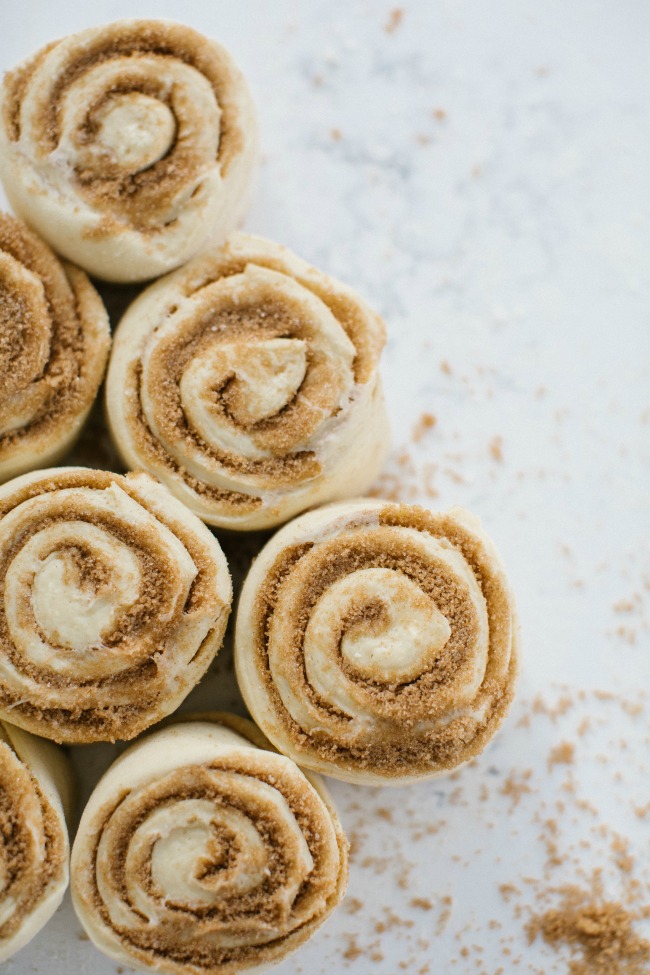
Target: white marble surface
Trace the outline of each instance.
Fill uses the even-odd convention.
[[[409,449],[411,469],[400,478],[406,498],[440,506],[461,503],[477,511],[502,550],[519,599],[525,654],[518,704],[497,741],[478,762],[453,779],[391,792],[332,784],[344,823],[356,838],[347,903],[309,945],[276,971],[289,973],[442,973],[567,972],[567,954],[526,939],[527,908],[539,908],[539,890],[574,879],[584,885],[591,869],[602,866],[606,900],[621,897],[626,874],[616,865],[615,834],[628,839],[636,877],[646,885],[649,818],[638,812],[648,800],[649,717],[644,692],[650,682],[648,516],[650,261],[649,6],[641,0],[544,0],[403,2],[403,18],[390,32],[390,3],[337,0],[318,2],[98,0],[93,5],[24,1],[2,9],[0,67],[7,68],[42,43],[83,26],[129,15],[181,18],[227,44],[250,79],[259,109],[265,160],[247,227],[281,241],[357,288],[386,316],[390,339],[383,366],[397,449]],[[116,966],[84,942],[68,901],[46,930],[4,968],[9,975],[76,971],[114,975]],[[113,751],[108,747],[76,752],[86,791]],[[574,764],[549,764],[550,750],[564,740],[575,744]],[[558,865],[539,831],[551,816],[558,822]],[[414,446],[411,433],[423,410],[435,414],[438,423]],[[537,694],[552,708],[566,692],[574,703],[554,717],[530,706]],[[192,700],[210,701],[216,676]],[[500,883],[515,884],[521,893],[504,899]],[[507,777],[524,788],[503,794]],[[221,682],[221,700],[235,693]]]

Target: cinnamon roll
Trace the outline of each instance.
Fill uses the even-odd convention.
[[[231,602],[231,583],[226,561],[215,537],[161,485],[145,474],[120,475],[81,468],[62,468],[24,475],[0,488],[0,712],[21,727],[61,742],[85,742],[131,738],[176,708],[203,675],[221,645]]]
[[[184,268],[149,287],[132,305],[118,326],[107,379],[107,409],[111,433],[127,467],[149,470],[206,523],[224,528],[251,529],[272,527],[315,504],[361,493],[369,487],[383,464],[390,439],[377,363],[386,338],[383,322],[353,291],[316,270],[276,243],[240,233],[232,235],[222,248],[203,253]]]
[[[0,212],[0,482],[32,469],[57,462],[74,442],[95,399],[105,368],[110,342],[109,322],[103,303],[84,273],[71,265],[60,262],[47,246],[20,221]]]
[[[243,216],[256,157],[256,120],[247,84],[225,48],[188,27],[165,20],[121,20],[108,25],[90,28],[47,45],[6,75],[0,100],[0,175],[12,207],[60,253],[97,277],[112,281],[136,281],[158,276],[187,261],[212,236],[223,240]]]
[[[100,781],[86,806],[72,853],[71,880],[74,907],[94,945],[120,963],[175,975],[232,975],[252,968],[257,972],[280,960],[310,937],[342,899],[347,877],[347,843],[331,801],[319,778],[303,773],[291,760],[274,752],[250,722],[222,714],[174,725],[151,734],[129,748]]]
[[[304,766],[345,780],[371,784],[402,783],[452,770],[476,756],[494,735],[512,699],[518,666],[518,635],[513,599],[498,554],[476,518],[458,507],[447,513],[434,513],[418,507],[369,500],[331,506],[305,514],[275,534],[253,564],[242,590],[237,616],[234,657],[240,688],[252,716],[276,747]]]
[[[69,845],[65,814],[70,814],[71,792],[70,772],[62,752],[52,744],[29,734],[5,722],[0,722],[0,962],[4,961],[25,945],[41,930],[60,904],[68,885],[69,871]]]

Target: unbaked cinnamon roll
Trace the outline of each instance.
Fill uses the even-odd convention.
[[[161,485],[145,474],[120,475],[81,468],[62,468],[24,475],[0,488],[0,712],[18,726],[61,742],[85,742],[131,738],[176,708],[203,675],[221,645],[231,602],[231,583],[226,561],[214,535]]]
[[[250,93],[242,75],[225,49],[187,26],[164,20],[121,20],[108,25],[90,28],[49,44],[5,76],[0,103],[0,175],[12,206],[55,250],[98,277],[112,281],[136,281],[158,276],[187,261],[212,236],[223,240],[244,215],[256,156],[256,123]]]
[[[60,749],[5,722],[0,722],[0,962],[4,961],[25,945],[41,930],[60,904],[68,885],[69,869],[69,844],[65,815],[70,813],[71,793],[70,771]]]
[[[252,566],[239,600],[235,641],[235,661],[240,688],[252,716],[275,746],[303,766],[346,780],[370,784],[402,783],[452,770],[476,756],[494,735],[512,699],[518,663],[517,627],[513,600],[499,556],[476,518],[458,507],[443,515],[412,506],[364,500],[315,510],[288,524],[269,541]]]
[[[305,774],[289,759],[274,752],[250,722],[227,715],[214,715],[212,720],[194,720],[154,732],[128,749],[99,782],[84,812],[72,853],[71,878],[74,907],[94,945],[120,963],[175,975],[230,975],[251,969],[258,972],[285,957],[313,934],[342,898],[347,877],[347,843],[329,796],[318,777]]]
[[[110,343],[108,316],[100,298],[82,271],[59,260],[45,244],[20,221],[0,212],[0,483],[23,472],[57,462],[73,444],[94,401],[104,372]]]
[[[315,504],[364,492],[374,480],[383,463],[390,439],[377,363],[386,338],[383,322],[352,290],[316,270],[276,243],[248,235],[234,233],[223,247],[202,254],[184,268],[149,287],[132,305],[118,326],[107,379],[107,410],[111,433],[127,467],[149,470],[207,523],[224,528],[247,529],[272,527]]]

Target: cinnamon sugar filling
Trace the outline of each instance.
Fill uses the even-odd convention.
[[[229,609],[217,599],[217,567],[197,535],[171,517],[167,518],[146,501],[127,478],[102,471],[72,471],[31,482],[0,502],[0,518],[30,499],[50,495],[46,511],[34,518],[3,546],[0,557],[0,580],[4,580],[15,558],[30,541],[60,523],[74,521],[98,526],[110,538],[128,547],[135,556],[140,572],[140,590],[134,600],[118,607],[110,631],[102,632],[102,652],[113,651],[121,666],[115,672],[71,676],[56,671],[56,656],[73,658],[76,651],[51,639],[40,625],[33,606],[29,578],[21,579],[20,600],[16,611],[27,632],[35,632],[53,653],[52,667],[26,658],[13,641],[5,610],[0,606],[0,650],[18,672],[35,682],[27,696],[19,686],[12,687],[9,679],[0,682],[0,707],[11,708],[15,721],[19,716],[50,724],[67,734],[73,725],[81,735],[91,729],[105,737],[131,737],[147,725],[147,715],[163,702],[182,660],[176,655],[186,653],[185,666],[197,671],[204,669],[214,653],[213,641],[216,629]],[[109,488],[113,483],[168,528],[185,547],[197,571],[183,599],[178,568],[151,525],[135,527],[117,513],[96,509],[87,497],[58,499],[58,489],[87,488],[97,491]],[[39,552],[40,563],[49,552],[65,556],[63,571],[73,589],[95,597],[112,588],[112,564],[85,542],[61,542],[55,538]],[[180,627],[206,615],[214,620],[196,646],[178,650],[175,645],[176,634],[183,639]]]
[[[306,327],[300,311],[287,296],[279,296],[270,289],[264,301],[243,307],[221,301],[201,306],[201,301],[210,285],[244,272],[248,263],[286,275],[319,299],[334,317],[354,346],[353,374],[355,384],[368,382],[374,374],[384,340],[370,332],[364,315],[351,299],[313,278],[295,274],[281,258],[274,259],[253,250],[244,260],[227,255],[210,261],[205,272],[191,279],[183,289],[184,297],[196,300],[198,307],[195,317],[182,324],[178,334],[164,342],[164,348],[156,347],[155,324],[143,344],[152,343],[155,366],[146,386],[153,398],[157,422],[168,441],[178,444],[179,456],[171,456],[150,427],[143,406],[143,362],[135,359],[128,368],[127,388],[132,391],[125,406],[126,418],[138,452],[181,478],[194,493],[240,512],[251,511],[263,504],[259,496],[222,488],[193,476],[182,464],[180,456],[197,452],[209,463],[214,463],[234,478],[242,474],[281,487],[300,484],[323,474],[316,452],[301,447],[316,431],[325,416],[339,413],[328,404],[332,379],[326,363],[308,345],[306,375],[292,400],[273,416],[243,426],[236,415],[232,389],[227,380],[214,388],[213,411],[261,440],[275,456],[254,460],[219,448],[203,439],[184,411],[179,386],[185,368],[193,361],[199,361],[207,351],[232,342],[249,343],[253,353],[257,342],[278,338],[305,339]],[[166,314],[175,314],[178,306],[171,302]]]
[[[48,99],[38,106],[35,124],[40,134],[41,152],[45,155],[56,150],[61,132],[61,106],[67,91],[98,67],[117,59],[133,63],[133,72],[126,67],[122,81],[111,86],[105,95],[135,91],[149,93],[168,104],[176,118],[176,135],[163,158],[142,172],[119,174],[109,168],[102,173],[86,167],[76,173],[78,188],[92,204],[128,221],[141,232],[154,232],[160,229],[159,215],[172,205],[181,188],[199,180],[206,165],[218,164],[223,177],[242,149],[244,137],[230,93],[233,82],[232,71],[217,52],[191,28],[152,21],[140,21],[135,24],[109,28],[78,52],[68,51],[67,61],[50,89]],[[194,69],[210,84],[219,113],[218,147],[215,159],[205,159],[184,136],[184,118],[193,111],[192,103],[183,102],[183,93],[166,92],[163,81],[169,60]],[[49,52],[61,42],[56,42],[39,53],[26,65],[7,76],[8,96],[5,107],[5,123],[12,139],[18,142],[21,134],[20,111],[33,75]],[[133,77],[140,58],[160,60],[159,70],[149,78]],[[81,129],[80,138],[90,140],[95,134],[93,114],[98,104],[88,106],[86,123]]]
[[[353,366],[356,382],[360,384],[368,382],[376,369],[385,338],[369,331],[365,315],[354,300],[345,293],[328,284],[324,275],[319,273],[308,275],[295,272],[287,261],[280,256],[274,257],[252,247],[244,257],[236,257],[226,252],[209,260],[204,273],[189,279],[183,290],[184,297],[199,297],[202,291],[218,281],[244,272],[247,265],[252,264],[283,274],[293,279],[323,302],[355,346],[356,354]]]
[[[8,919],[0,927],[0,941],[12,937],[32,912],[46,892],[51,882],[59,877],[64,865],[64,844],[59,821],[35,779],[20,760],[4,737],[0,735],[0,910],[4,901],[11,899],[15,902],[15,908]]]
[[[0,381],[3,391],[0,416],[0,457],[8,456],[28,441],[36,454],[59,431],[64,432],[71,421],[90,406],[100,380],[109,339],[107,325],[105,336],[98,334],[97,309],[88,298],[93,288],[81,272],[68,272],[49,249],[18,220],[0,213],[0,266],[6,254],[8,263],[0,277]],[[25,272],[27,276],[22,294],[20,275]]]
[[[493,571],[479,542],[446,516],[434,516],[420,508],[389,506],[379,513],[379,529],[346,525],[335,545],[322,542],[303,543],[279,554],[254,602],[254,629],[258,635],[255,652],[260,675],[277,718],[296,746],[307,748],[324,759],[352,768],[380,769],[383,773],[399,775],[407,762],[412,769],[425,771],[433,764],[450,768],[478,753],[504,715],[513,694],[517,660],[512,652],[512,611],[507,593]],[[317,601],[339,579],[368,567],[385,568],[404,575],[430,597],[451,625],[451,636],[432,664],[415,679],[402,683],[371,679],[358,673],[341,652],[341,640],[348,627],[362,620],[367,632],[381,628],[382,610],[360,592],[358,613],[340,621],[333,660],[378,723],[373,734],[349,736],[352,716],[318,695],[308,680],[303,649],[306,628]],[[406,537],[402,546],[382,539],[382,525],[413,528],[449,541],[465,558],[485,599],[489,626],[489,641],[485,671],[471,706],[464,704],[454,714],[453,698],[454,682],[471,663],[478,631],[475,610],[467,595],[444,567],[413,552]],[[310,703],[322,719],[316,733],[301,727],[288,711],[275,684],[270,666],[270,626],[281,592],[299,586],[299,609],[287,618],[287,603],[283,603],[283,671],[292,687]],[[445,719],[427,727],[427,717]]]
[[[161,780],[120,795],[98,830],[92,857],[93,865],[100,855],[110,890],[145,926],[147,922],[128,892],[135,887],[153,899],[158,920],[153,928],[138,930],[123,923],[116,925],[100,891],[95,870],[88,874],[85,895],[90,895],[95,909],[109,928],[113,928],[138,958],[138,953],[204,968],[257,958],[306,925],[315,923],[338,892],[342,862],[335,871],[324,836],[323,817],[328,815],[303,782],[297,783],[279,767],[266,765],[269,756],[266,752],[263,759],[224,759],[206,766],[188,766],[169,774]],[[222,884],[236,881],[238,859],[247,840],[219,822],[219,810],[234,810],[251,823],[265,850],[264,881],[247,891],[223,893],[212,905],[196,905],[170,900],[169,892],[158,889],[152,878],[152,846],[136,875],[127,874],[128,851],[134,834],[153,812],[193,799],[207,800],[215,806],[212,852],[206,852],[203,877],[217,876]],[[279,818],[265,796],[254,797],[253,789],[261,781],[281,794],[309,849],[314,864],[302,881],[294,875],[297,867],[292,858],[291,826]],[[219,939],[240,938],[246,943],[236,946],[219,944]],[[298,889],[288,902],[284,890],[298,881]]]

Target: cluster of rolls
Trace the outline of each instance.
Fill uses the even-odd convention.
[[[54,41],[5,76],[0,99],[0,178],[18,218],[0,217],[0,961],[17,951],[46,923],[70,884],[77,914],[95,945],[118,962],[170,973],[232,973],[277,962],[311,936],[342,899],[347,877],[347,842],[320,773],[362,784],[400,784],[443,774],[477,756],[498,728],[512,699],[519,661],[514,603],[498,553],[475,517],[459,508],[446,513],[362,498],[384,465],[390,438],[378,366],[386,332],[381,318],[351,290],[277,244],[236,230],[248,202],[257,149],[255,116],[247,83],[225,49],[188,27],[169,22],[128,20]],[[97,785],[80,819],[69,870],[70,772],[57,745],[132,739],[173,713],[206,673],[223,642],[234,594],[228,565],[213,528],[245,531],[282,527],[258,554],[240,593],[234,639],[236,675],[254,722],[216,711],[173,720],[127,748]],[[105,405],[107,426],[127,473],[54,466],[69,452],[95,401],[106,370]],[[128,308],[111,340],[107,311],[88,274],[109,282],[151,282]]]

